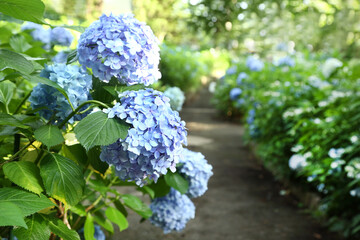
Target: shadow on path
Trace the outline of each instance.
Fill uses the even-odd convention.
[[[123,239],[130,240],[134,239],[159,240],[165,239],[172,240],[278,240],[314,240],[318,239],[331,240],[339,240],[335,235],[327,232],[309,216],[294,205],[294,201],[288,197],[280,196],[279,192],[281,188],[271,175],[258,164],[250,150],[242,144],[242,138],[243,128],[237,124],[222,121],[216,118],[216,111],[209,104],[209,94],[204,90],[195,102],[184,108],[181,114],[186,123],[189,130],[189,149],[202,152],[213,167],[214,174],[209,182],[209,189],[204,196],[193,200],[196,206],[196,218],[188,222],[183,232],[164,235],[161,229],[151,225],[149,221],[139,224],[140,217],[132,213],[129,217],[130,226],[128,230],[114,235],[112,239]]]

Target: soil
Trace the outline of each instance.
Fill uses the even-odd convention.
[[[115,240],[119,239],[134,240],[138,239],[155,240],[258,240],[341,240],[337,234],[329,232],[316,221],[305,209],[298,207],[298,201],[288,194],[279,194],[286,192],[283,186],[275,180],[273,176],[260,165],[249,148],[242,143],[243,128],[239,124],[225,121],[218,117],[217,113],[209,103],[210,95],[205,88],[194,101],[186,106],[181,113],[182,119],[186,121],[188,130],[188,148],[192,150],[202,152],[213,167],[214,174],[209,182],[208,191],[201,197],[193,200],[196,207],[196,218],[189,221],[185,229],[178,233],[163,234],[162,230],[154,226],[148,221],[139,224],[140,217],[132,212],[129,216],[129,228],[121,233],[117,232],[111,237]]]

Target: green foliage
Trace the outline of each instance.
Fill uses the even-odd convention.
[[[165,174],[165,182],[171,187],[177,190],[181,193],[184,194],[187,192],[189,185],[189,184],[180,174],[176,173],[169,172],[166,176]]]
[[[9,180],[13,182],[19,186],[37,194],[39,194],[43,191],[42,180],[40,176],[40,172],[39,169],[34,163],[25,161],[20,161],[18,162],[12,162],[6,163],[3,167],[4,172],[5,176],[9,178]]]
[[[117,118],[108,118],[106,113],[100,112],[96,112],[89,115],[79,122],[76,126],[74,130],[77,138],[82,145],[88,150],[94,146],[103,146],[108,145],[113,143],[120,138],[125,139],[127,135],[127,131],[130,126]]]
[[[27,226],[22,216],[23,215],[21,209],[16,205],[10,202],[0,200],[0,209],[1,213],[0,222],[0,226],[17,226],[27,228]]]
[[[29,228],[16,228],[14,231],[15,236],[20,240],[26,240],[24,239],[33,240],[48,240],[50,236],[51,232],[49,226],[47,226],[46,222],[43,217],[39,214],[36,213],[26,218],[25,221],[28,227]]]
[[[92,218],[91,214],[88,214],[86,218],[86,220],[84,226],[84,234],[85,240],[95,240],[94,236],[95,230],[93,220],[93,216]]]
[[[63,137],[61,132],[60,129],[55,126],[51,125],[46,125],[39,128],[34,131],[34,135],[37,140],[41,142],[49,148],[56,145],[60,144],[64,141],[64,137]]]
[[[16,70],[24,74],[29,74],[33,72],[34,68],[33,64],[20,54],[9,50],[4,49],[0,49],[0,70],[2,70],[7,69],[7,68]]]
[[[43,23],[43,17],[45,6],[41,0],[30,0],[32,1],[24,0],[2,0],[0,3],[0,12],[6,15],[8,15],[18,19],[35,22],[38,23]]]
[[[110,207],[106,209],[105,213],[108,219],[117,225],[118,225],[120,231],[122,231],[128,228],[128,222],[125,216],[118,210],[112,207]]]
[[[40,167],[40,173],[43,180],[46,191],[49,195],[67,204],[72,205],[76,205],[81,199],[85,182],[83,178],[83,174],[80,167],[75,163],[69,159],[66,158],[61,155],[54,153],[55,154],[49,153],[41,160]]]

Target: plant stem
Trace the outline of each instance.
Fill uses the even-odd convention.
[[[84,106],[87,104],[92,104],[90,103],[96,104],[103,107],[108,108],[109,108],[109,106],[99,101],[95,100],[90,100],[86,101],[82,103],[74,110],[73,111],[72,113],[59,124],[59,125],[60,130],[66,123],[67,122]]]

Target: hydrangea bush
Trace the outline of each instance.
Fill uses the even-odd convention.
[[[24,240],[33,239],[103,239],[114,233],[114,223],[122,231],[128,228],[127,211],[131,210],[145,219],[150,219],[158,226],[166,226],[166,232],[182,230],[189,219],[194,218],[195,208],[185,193],[189,190],[189,180],[179,172],[179,162],[183,160],[183,147],[186,143],[187,130],[177,111],[171,109],[170,100],[164,93],[146,87],[159,79],[159,49],[156,38],[149,27],[135,19],[132,15],[103,15],[83,32],[80,26],[57,26],[50,20],[43,20],[42,0],[30,0],[25,3],[18,0],[19,12],[8,11],[1,8],[3,19],[8,19],[7,15],[19,19],[3,26],[0,54],[1,69],[0,74],[0,133],[1,137],[0,166],[0,238]],[[71,49],[75,29],[81,33],[77,49]],[[162,209],[159,198],[165,197],[172,204]],[[152,208],[144,202],[144,198],[151,198]],[[170,214],[165,209],[178,209]],[[142,198],[137,197],[140,192],[145,194]],[[35,22],[22,23],[22,19]],[[165,222],[172,218],[170,225]],[[33,8],[27,9],[30,2]],[[127,188],[125,195],[122,186]]]
[[[180,112],[185,101],[185,95],[181,90],[180,88],[176,87],[169,87],[164,91],[164,95],[170,99],[170,105],[173,110]]]
[[[213,101],[218,109],[228,116],[237,114],[243,117],[241,121],[245,126],[245,142],[256,144],[257,153],[266,167],[270,169],[279,177],[289,180],[295,181],[307,190],[313,191],[321,197],[321,201],[315,214],[328,217],[330,229],[340,231],[347,237],[357,238],[360,234],[359,219],[360,211],[357,207],[360,203],[359,191],[360,187],[359,134],[358,128],[360,121],[358,106],[360,99],[357,93],[359,89],[359,62],[354,60],[350,62],[340,60],[336,58],[308,53],[303,54],[299,53],[282,58],[277,58],[284,53],[271,53],[275,55],[266,56],[267,61],[252,58],[242,58],[230,68],[232,74],[227,73],[223,78],[218,80],[215,91]],[[241,95],[235,94],[238,88],[242,89]]]

